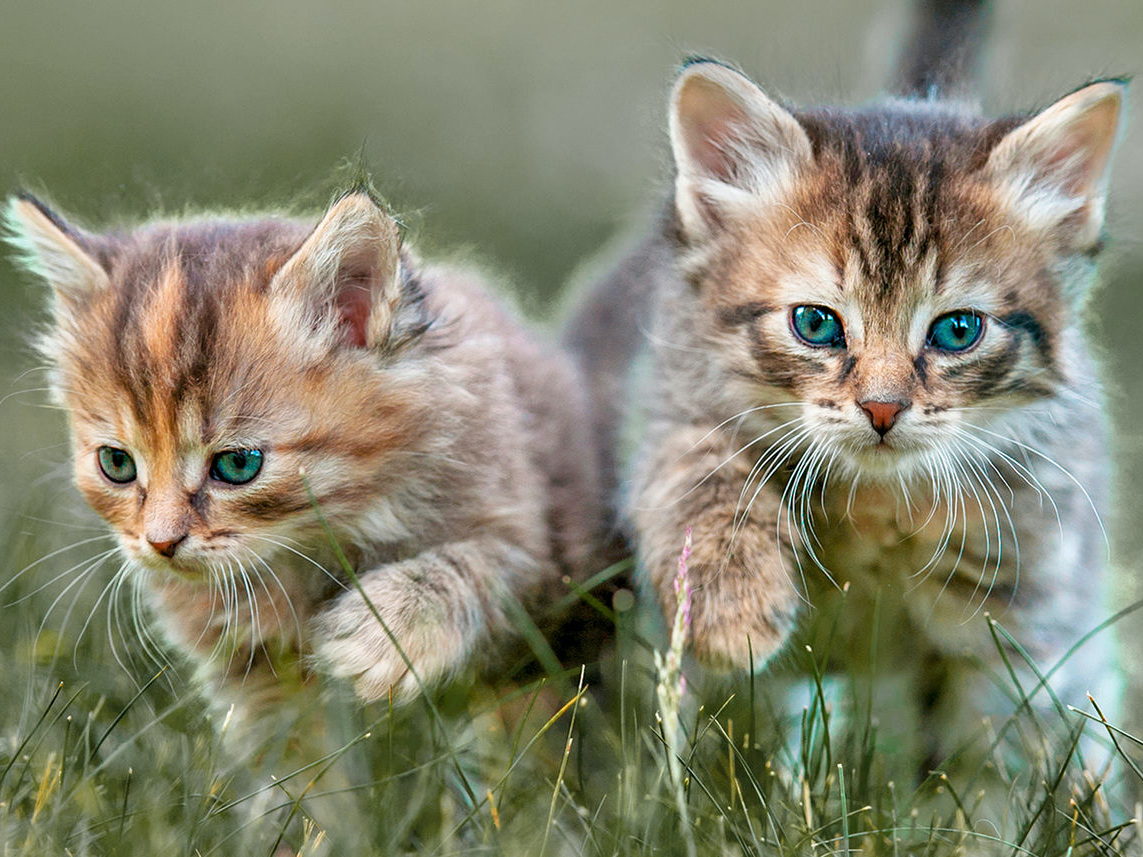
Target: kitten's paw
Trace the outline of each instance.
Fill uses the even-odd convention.
[[[737,554],[728,562],[729,549],[722,539],[697,539],[689,561],[692,584],[691,622],[689,630],[690,648],[696,659],[706,667],[720,671],[760,670],[783,645],[794,627],[799,600],[796,588],[791,583],[773,542],[750,530],[739,535]],[[673,581],[664,574],[663,578],[672,582],[659,587],[665,610],[672,610],[675,598]]]
[[[417,678],[428,688],[464,665],[467,659],[464,641],[454,626],[445,621],[445,611],[434,604],[430,595],[401,572],[391,574],[375,573],[362,581],[376,615],[359,591],[344,592],[313,623],[314,659],[325,673],[352,680],[358,697],[367,702],[385,698],[391,693],[395,700],[406,701],[421,691]],[[416,678],[404,658],[412,664]]]
[[[690,629],[690,648],[696,659],[706,667],[724,672],[761,669],[785,642],[793,625],[793,616],[774,610],[771,604],[749,604],[735,603],[720,592],[705,599],[697,592],[692,604],[692,619]]]

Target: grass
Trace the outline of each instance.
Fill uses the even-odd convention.
[[[1046,721],[1026,701],[1035,688],[1014,686],[1013,715],[973,749],[985,763],[967,770],[954,763],[919,775],[897,699],[884,691],[894,675],[883,666],[879,682],[825,672],[828,654],[799,643],[782,675],[740,679],[715,691],[657,686],[653,652],[668,643],[652,644],[639,610],[616,610],[618,650],[585,673],[577,667],[531,682],[492,688],[466,677],[431,698],[400,708],[353,705],[345,688],[330,686],[302,715],[259,737],[235,737],[192,687],[175,657],[169,666],[149,665],[139,644],[117,630],[98,591],[110,576],[98,570],[82,579],[83,563],[51,585],[43,585],[94,551],[71,526],[34,524],[32,513],[8,533],[4,551],[15,569],[65,548],[4,588],[0,646],[0,855],[380,855],[795,855],[1114,855],[1139,853],[1141,841],[1130,803],[1143,780],[1140,739],[1101,722],[1094,708],[1083,715],[1062,706]],[[1114,736],[1119,760],[1112,782],[1102,784],[1083,771],[1075,755],[1081,735]],[[1004,639],[1003,626],[981,620],[981,633]]]

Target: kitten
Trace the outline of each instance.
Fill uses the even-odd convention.
[[[1046,671],[1099,620],[1107,588],[1105,539],[1106,443],[1099,379],[1081,334],[1080,309],[1094,275],[1124,85],[1114,80],[1092,82],[1033,115],[988,119],[963,100],[939,97],[955,88],[955,70],[969,63],[949,38],[939,59],[913,57],[904,77],[906,94],[856,109],[783,107],[740,72],[716,61],[690,61],[676,79],[670,98],[670,138],[675,170],[672,203],[654,232],[590,297],[568,335],[593,377],[595,430],[606,448],[617,448],[623,420],[638,442],[620,504],[635,542],[640,580],[669,617],[675,610],[674,581],[684,530],[692,527],[690,647],[697,661],[716,671],[764,667],[786,643],[804,612],[848,588],[833,653],[843,667],[861,670],[880,598],[882,643],[919,670],[914,685],[936,759],[980,727],[982,714],[1012,713],[1008,671],[977,613],[991,611]],[[1104,634],[1085,643],[1051,677],[1064,702],[1086,707],[1085,690],[1113,709],[1116,683],[1112,646]],[[1037,685],[1009,646],[1026,692]],[[639,401],[625,416],[620,402]],[[1033,702],[1051,706],[1042,689]],[[970,14],[959,26],[979,26]]]
[[[70,417],[76,485],[117,536],[127,574],[144,590],[165,638],[205,667],[222,699],[256,714],[309,678],[312,665],[353,681],[361,700],[404,699],[474,664],[492,667],[498,642],[513,635],[517,604],[542,622],[567,577],[581,581],[589,570],[597,526],[599,492],[580,382],[569,360],[538,343],[470,271],[421,263],[400,246],[397,224],[365,191],[339,197],[318,224],[270,216],[149,222],[130,232],[95,234],[73,227],[31,196],[11,199],[7,222],[22,263],[53,286],[53,322],[38,343],[41,355],[53,366],[53,395]],[[370,607],[342,570],[322,518],[356,571]]]

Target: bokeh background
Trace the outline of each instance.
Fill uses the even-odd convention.
[[[797,102],[857,103],[878,94],[909,22],[906,0],[807,0],[803,3],[660,0],[441,0],[320,3],[311,1],[169,3],[3,0],[0,4],[0,193],[28,187],[42,192],[79,223],[95,227],[142,219],[152,213],[242,207],[320,210],[348,165],[363,159],[426,253],[464,254],[497,271],[539,323],[550,323],[575,273],[635,233],[660,194],[666,159],[664,103],[674,67],[688,53],[704,53],[735,61],[771,91]],[[1143,92],[1137,92],[1115,166],[1104,282],[1090,304],[1090,331],[1107,367],[1119,500],[1112,526],[1124,604],[1143,586],[1143,313]],[[43,375],[34,369],[27,346],[29,331],[43,319],[44,288],[16,272],[5,255],[0,260],[0,531],[5,533],[0,580],[34,554],[47,528],[85,514],[69,484],[62,414],[44,407]],[[1095,76],[1131,74],[1143,68],[1143,4],[1136,0],[998,0],[985,66],[982,97],[990,113],[1039,107]],[[1143,622],[1123,624],[1127,663],[1137,674]],[[51,576],[49,559],[35,573]]]

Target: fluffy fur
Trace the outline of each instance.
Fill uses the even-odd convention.
[[[53,393],[71,419],[76,485],[118,537],[127,575],[144,591],[163,635],[206,666],[210,677],[248,708],[264,707],[313,665],[353,681],[361,699],[409,698],[419,685],[387,633],[342,571],[315,509],[318,505],[371,601],[424,683],[431,685],[474,663],[488,665],[496,642],[512,634],[514,602],[542,621],[553,599],[568,592],[560,578],[584,579],[597,533],[598,486],[580,382],[570,362],[538,343],[470,271],[420,264],[399,247],[397,224],[367,194],[357,191],[339,198],[318,224],[270,217],[153,222],[126,233],[92,234],[71,226],[31,197],[11,200],[7,224],[24,264],[53,285],[54,314],[39,351],[54,368]],[[237,485],[216,478],[216,456],[228,450],[261,450],[265,461],[254,479]],[[98,460],[104,446],[129,452],[138,474],[125,484],[107,478]]]
[[[991,610],[1045,670],[1104,615],[1106,543],[1100,519],[1106,500],[1107,463],[1099,381],[1080,331],[1080,306],[1092,280],[1124,87],[1117,81],[1094,82],[1032,115],[988,119],[964,102],[912,95],[856,109],[786,109],[740,73],[720,63],[699,60],[683,68],[670,95],[670,135],[676,173],[671,204],[655,233],[596,289],[569,333],[594,379],[596,430],[605,447],[616,449],[623,419],[638,442],[620,503],[637,548],[639,579],[668,615],[674,612],[676,562],[685,528],[693,528],[690,648],[700,662],[715,670],[760,669],[783,647],[807,607],[851,589],[832,652],[852,670],[869,650],[875,602],[882,600],[881,633],[918,672],[914,684],[938,755],[979,727],[981,715],[1013,709],[1001,691],[1007,671],[977,614]],[[1103,636],[1090,641],[1052,676],[1066,704],[1085,705],[1085,690],[1112,707],[1116,673],[1111,645]],[[935,321],[960,310],[981,318],[983,336],[963,351],[942,350],[932,340]],[[827,308],[841,323],[842,341],[814,346],[795,331],[795,309]]]

